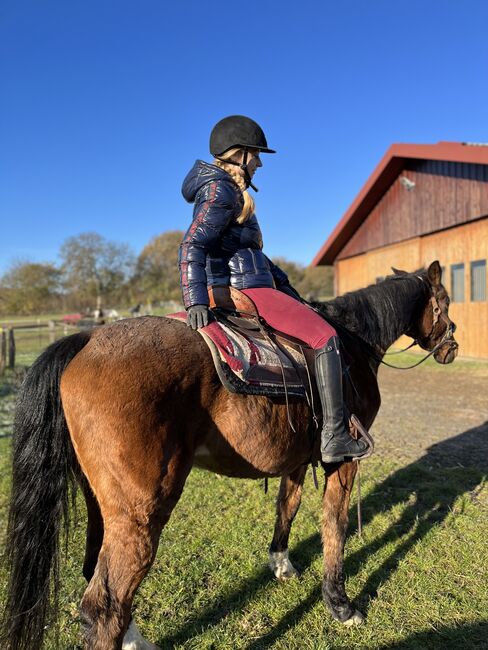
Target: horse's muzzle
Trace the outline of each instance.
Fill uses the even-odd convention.
[[[434,354],[434,358],[437,363],[444,364],[448,364],[453,362],[457,355],[459,346],[457,342],[452,338],[439,348],[439,350]]]

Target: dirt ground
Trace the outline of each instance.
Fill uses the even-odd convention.
[[[375,436],[377,454],[396,458],[401,461],[410,461],[424,457],[433,464],[470,466],[488,470],[488,373],[455,368],[455,362],[449,367],[423,368],[400,371],[381,366],[379,376],[382,404],[371,432]]]

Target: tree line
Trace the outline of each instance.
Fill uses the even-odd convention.
[[[88,311],[98,307],[126,307],[140,303],[157,303],[170,300],[181,301],[181,295],[177,260],[179,245],[185,233],[176,230],[156,235],[136,257],[128,245],[111,241],[94,232],[86,232],[66,239],[60,247],[58,264],[48,262],[42,263],[23,260],[14,262],[0,278],[0,315],[32,315],[71,311]],[[332,269],[328,267],[307,267],[280,257],[272,259],[288,274],[293,286],[306,298],[319,299],[332,295]]]

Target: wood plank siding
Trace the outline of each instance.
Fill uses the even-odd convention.
[[[413,238],[460,225],[488,215],[488,166],[486,165],[429,160],[409,160],[400,174],[338,254],[336,259],[341,260],[369,251]]]
[[[453,265],[464,264],[464,302],[452,302],[450,309],[451,318],[459,325],[455,336],[460,345],[460,356],[488,358],[488,302],[485,300],[477,302],[471,300],[471,262],[488,259],[488,217],[471,222],[464,211],[473,206],[481,206],[484,199],[484,191],[476,190],[474,199],[470,199],[463,188],[457,192],[449,190],[456,195],[461,194],[462,198],[455,198],[456,209],[464,213],[464,224],[435,233],[412,237],[408,240],[373,249],[353,257],[338,258],[335,263],[335,273],[336,291],[340,294],[366,286],[391,273],[391,266],[409,271],[413,271],[426,266],[437,258],[445,270],[443,281],[449,293],[451,291],[451,269]],[[443,206],[440,201],[436,220],[447,219],[447,215],[452,215],[452,206]],[[427,181],[436,193],[437,176],[435,182],[431,179]],[[423,219],[416,225],[422,230]],[[470,179],[461,179],[468,182],[477,182]],[[457,184],[460,179],[451,179]],[[398,208],[403,209],[400,201]],[[391,221],[400,221],[397,217]],[[394,226],[389,232],[395,232]],[[409,178],[413,175],[408,171]]]
[[[312,261],[313,265],[334,264],[336,295],[366,286],[391,273],[391,267],[414,271],[438,259],[445,270],[444,282],[452,298],[451,314],[458,327],[456,337],[459,341],[461,355],[488,359],[488,270],[488,143],[440,142],[436,144],[392,144]]]

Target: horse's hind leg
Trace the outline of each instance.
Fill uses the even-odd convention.
[[[83,567],[83,574],[88,583],[93,576],[102,544],[103,540],[103,521],[100,509],[97,501],[84,476],[81,485],[85,498],[87,510],[87,527],[85,557]],[[133,619],[131,619],[128,629],[124,636],[122,646],[123,650],[158,650],[156,646],[144,640],[137,627]]]
[[[276,512],[277,516],[276,519],[273,539],[270,546],[269,553],[269,565],[275,576],[279,579],[287,579],[298,575],[298,571],[293,566],[289,559],[288,552],[288,543],[291,527],[301,502],[302,488],[307,468],[304,464],[288,476],[282,477],[277,500]]]
[[[109,482],[106,474],[103,479],[104,495],[99,500],[104,526],[103,540],[95,570],[83,597],[81,605],[81,615],[85,630],[85,647],[90,650],[155,649],[155,646],[144,641],[133,624],[128,628],[131,618],[132,601],[139,586],[152,564],[155,556],[161,531],[178,500],[190,468],[188,461],[180,462],[174,458],[161,484],[149,486],[144,491],[126,490],[130,479],[127,473],[123,484],[115,480]]]
[[[83,567],[83,575],[89,583],[95,570],[103,540],[103,520],[98,503],[84,476],[81,486],[85,499],[87,510],[87,527],[86,538],[85,555]]]
[[[322,589],[323,597],[333,617],[347,625],[360,624],[363,619],[362,614],[353,607],[345,591],[343,571],[344,557],[344,549],[348,520],[348,511],[352,487],[357,469],[356,463],[351,462],[343,464],[336,470],[328,476],[323,499],[323,513],[322,534],[325,572]]]
[[[139,585],[152,564],[157,544],[154,540],[154,534],[144,521],[121,515],[114,517],[106,523],[104,539],[94,574],[84,594],[81,605],[81,614],[86,636],[86,647],[92,650],[114,650],[122,647],[122,640],[129,623],[132,600]]]

